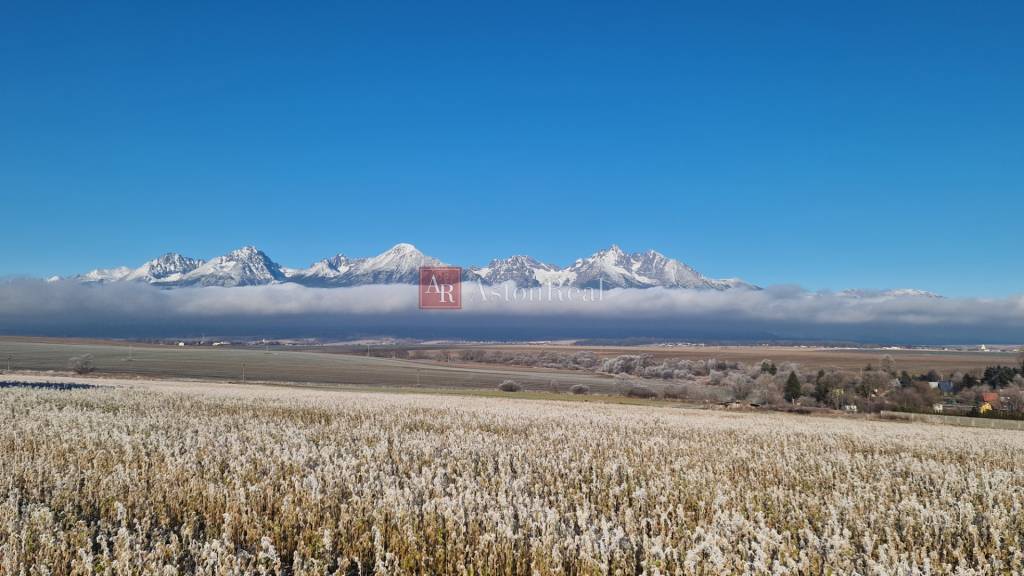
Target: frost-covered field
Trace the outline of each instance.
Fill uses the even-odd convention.
[[[648,407],[472,398],[196,386],[190,389],[0,390],[0,574],[185,573],[657,574],[793,573],[804,574],[1020,573],[1024,568],[1024,434],[1011,432],[777,415],[747,415]]]

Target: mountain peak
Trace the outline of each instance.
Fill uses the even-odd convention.
[[[613,244],[609,249],[599,251],[589,258],[578,260],[569,269],[575,274],[574,283],[583,287],[638,288],[645,288],[658,286],[672,288],[689,288],[723,290],[733,287],[733,283],[716,281],[706,278],[686,264],[667,257],[654,250],[626,254],[617,244]]]
[[[520,264],[541,265],[547,267],[551,266],[541,262],[531,256],[525,255],[513,255],[504,259],[493,259],[490,264],[509,263]]]
[[[178,282],[187,274],[204,264],[204,261],[187,257],[175,252],[168,252],[155,259],[147,262],[134,270],[124,278],[125,280],[142,281],[159,285]]]
[[[334,266],[339,266],[347,263],[351,261],[344,253],[339,253],[334,256],[321,261],[322,262],[326,262]]]
[[[84,274],[74,277],[78,280],[87,283],[102,283],[122,281],[132,272],[132,269],[125,267],[115,267],[117,268],[99,269],[95,269]]]
[[[280,265],[273,261],[264,253],[252,245],[247,245],[204,263],[183,276],[177,284],[188,286],[246,286],[267,284],[285,280],[287,275]]]
[[[519,286],[527,287],[551,283],[564,285],[566,278],[556,277],[558,270],[555,266],[541,262],[529,255],[514,255],[507,258],[491,260],[485,268],[471,268],[471,272],[480,279],[488,283],[497,284],[510,281]]]
[[[402,254],[415,253],[421,253],[413,244],[409,243],[397,243],[385,253],[398,253]]]
[[[263,252],[253,245],[245,245],[228,253],[226,256],[229,257],[250,258],[259,255]]]

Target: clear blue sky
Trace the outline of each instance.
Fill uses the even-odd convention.
[[[809,288],[917,287],[954,295],[1000,295],[1024,292],[1021,252],[1024,211],[1024,9],[1014,1],[980,4],[932,2],[770,2],[656,3],[383,2],[303,4],[172,2],[81,3],[5,2],[0,9],[0,274],[69,274],[97,266],[136,265],[169,249],[206,258],[252,242],[286,265],[299,266],[337,252],[366,256],[405,240],[447,261],[470,264],[520,252],[562,265],[614,242],[628,250],[657,249],[714,276],[741,276],[759,284],[798,283]]]

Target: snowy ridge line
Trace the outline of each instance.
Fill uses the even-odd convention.
[[[253,246],[246,246],[207,261],[170,252],[135,268],[123,267],[95,270],[66,278],[54,277],[50,281],[67,280],[97,284],[121,282],[140,282],[161,287],[212,286],[229,287],[292,283],[310,287],[340,287],[385,284],[416,284],[421,266],[442,266],[446,264],[437,258],[426,255],[411,244],[401,243],[378,255],[364,258],[353,258],[340,253],[318,261],[306,268],[287,268],[274,261],[264,252]],[[481,267],[464,267],[463,280],[491,285],[511,282],[520,287],[559,286],[582,288],[651,288],[655,287],[717,291],[762,289],[739,278],[717,279],[706,277],[690,266],[653,250],[628,253],[615,244],[564,267],[559,267],[525,255],[496,259]],[[847,290],[840,294],[852,298],[875,297],[939,297],[927,292],[910,289],[884,291]]]
[[[171,251],[136,268],[123,267],[93,270],[84,274],[51,280],[68,279],[86,283],[141,282],[163,287],[196,286],[244,286],[291,283],[314,287],[354,286],[378,284],[413,284],[417,282],[419,267],[445,265],[441,260],[424,254],[411,244],[401,243],[378,255],[366,258],[354,258],[341,254],[320,260],[305,268],[287,268],[274,261],[264,252],[253,246],[247,246],[207,261],[187,257]],[[713,279],[705,277],[689,266],[652,250],[630,254],[615,245],[563,268],[523,255],[493,260],[484,267],[464,267],[463,280],[492,284],[512,282],[521,287],[548,285],[576,287],[634,288],[660,287],[723,290],[735,288],[759,289],[739,279]]]

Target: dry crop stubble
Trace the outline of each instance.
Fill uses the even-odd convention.
[[[1024,438],[1019,433],[770,414],[733,414],[663,408],[422,395],[402,395],[197,385],[189,390],[122,388],[62,391],[0,390],[0,412],[8,422],[0,431],[0,483],[7,491],[0,506],[0,573],[292,573],[665,574],[786,573],[1006,573],[1024,570],[1022,502]]]

